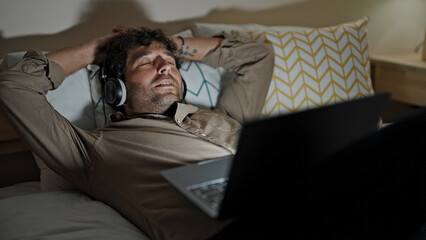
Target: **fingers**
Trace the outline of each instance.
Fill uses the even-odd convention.
[[[95,52],[95,58],[94,62],[95,64],[99,64],[103,62],[106,57],[106,50],[105,48],[109,41],[118,35],[125,32],[128,28],[122,27],[115,27],[113,28],[112,29],[112,33],[99,37],[96,39],[94,41],[96,51]]]
[[[94,50],[93,52],[94,54],[94,59],[93,63],[95,64],[99,64],[104,61],[104,60],[106,56],[106,46],[107,46],[109,41],[115,36],[118,35],[115,33],[111,33],[97,38],[90,42],[89,44],[91,44]]]

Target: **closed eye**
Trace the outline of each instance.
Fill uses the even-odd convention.
[[[138,65],[139,66],[144,66],[152,64],[154,62],[145,62]]]

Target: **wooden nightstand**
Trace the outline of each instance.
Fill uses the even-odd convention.
[[[426,106],[426,61],[422,60],[420,54],[381,54],[379,55],[372,55],[370,59],[372,68],[372,79],[375,92],[386,91],[390,91],[392,95],[392,100],[416,106]]]
[[[3,187],[22,182],[33,181],[40,181],[40,171],[36,164],[33,156],[26,144],[21,141],[18,134],[13,129],[2,115],[0,115],[0,188]]]

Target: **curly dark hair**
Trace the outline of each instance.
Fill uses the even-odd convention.
[[[177,47],[173,40],[165,35],[165,33],[160,29],[152,29],[141,27],[139,28],[128,28],[122,33],[113,38],[106,47],[106,58],[104,61],[103,66],[104,74],[109,77],[115,78],[119,78],[125,81],[124,76],[126,69],[126,64],[129,50],[142,46],[149,47],[152,43],[154,41],[161,43],[173,56],[176,62],[176,67],[179,69],[181,65],[181,59],[178,53]]]

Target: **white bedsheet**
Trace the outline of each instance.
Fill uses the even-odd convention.
[[[76,191],[68,191],[38,192],[37,185],[33,183],[28,183],[0,189],[0,209],[0,239],[4,240],[21,239],[19,240],[32,239],[52,239],[59,240],[68,239],[72,240],[87,239],[95,239],[104,240],[115,239],[119,240],[134,239],[142,240],[149,239],[145,234],[124,218],[117,212],[108,206],[98,201],[93,200],[83,193]]]
[[[9,197],[24,195],[34,193],[41,192],[40,186],[40,182],[23,182],[25,183],[21,183],[14,185],[6,187],[0,188],[0,200]]]

